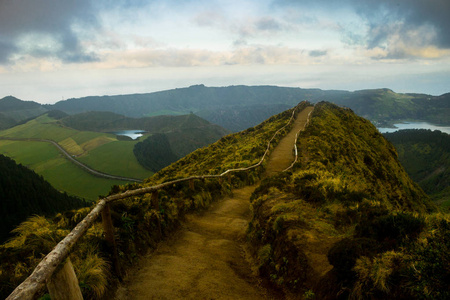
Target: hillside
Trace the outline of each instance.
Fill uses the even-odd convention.
[[[40,176],[24,166],[16,164],[13,160],[0,154],[0,243],[2,243],[8,238],[12,236],[10,233],[16,226],[29,217],[36,214],[41,215],[50,216],[63,211],[86,206],[85,202],[77,198],[68,196],[59,192]]]
[[[425,217],[434,206],[425,194],[408,176],[399,162],[395,149],[376,129],[370,122],[357,116],[350,109],[343,109],[328,103],[320,103],[315,106],[309,125],[301,135],[297,144],[301,152],[301,158],[292,171],[269,178],[263,181],[252,197],[253,219],[249,226],[249,237],[256,246],[254,251],[258,259],[260,272],[278,286],[290,292],[320,299],[372,298],[377,299],[398,298],[420,298],[423,292],[419,289],[410,290],[409,286],[427,285],[435,296],[445,278],[436,277],[436,283],[431,283],[428,277],[417,278],[411,271],[411,258],[424,257],[431,246],[426,246],[426,240],[435,241],[433,231],[441,217]],[[424,274],[429,266],[425,263],[420,267]],[[449,241],[441,246],[445,249],[449,246]],[[440,257],[446,250],[438,249]],[[444,224],[441,233],[448,232]]]
[[[155,247],[160,240],[174,230],[187,212],[204,209],[212,202],[231,192],[229,188],[256,182],[262,173],[263,169],[257,169],[247,174],[237,174],[230,177],[231,181],[210,180],[197,182],[195,191],[191,191],[188,184],[176,185],[159,192],[160,204],[155,207],[151,194],[131,198],[116,202],[111,206],[113,221],[115,225],[121,263],[126,267],[135,262],[138,256]],[[231,167],[244,167],[259,161],[267,147],[267,143],[278,129],[284,127],[292,115],[292,110],[274,116],[257,126],[240,133],[225,136],[211,146],[199,149],[173,164],[165,168],[142,184],[129,184],[125,186],[114,186],[110,193],[116,193],[188,175],[203,173],[217,174]],[[77,211],[58,214],[54,219],[34,218],[30,219],[20,227],[18,237],[10,242],[0,246],[0,296],[6,297],[16,286],[26,278],[42,257],[42,253],[46,253],[79,221],[89,212],[85,208]],[[104,248],[94,245],[104,245],[101,220],[90,229],[77,247],[77,251],[70,257],[76,269],[77,277],[82,284],[84,298],[98,299],[106,294],[109,284],[117,284],[108,266],[112,265],[111,257]],[[31,231],[35,228],[42,228],[36,235]],[[280,136],[273,141],[275,145]],[[22,257],[28,258],[25,262]]]
[[[12,96],[8,96],[0,99],[0,130],[8,128],[18,123],[23,121],[37,116],[46,112],[47,110],[45,107],[38,103],[31,101],[23,101]]]
[[[126,184],[126,181],[101,178],[93,175],[69,161],[65,157],[55,146],[41,140],[53,140],[73,157],[94,170],[113,175],[142,179],[146,178],[153,173],[141,166],[135,157],[133,151],[134,145],[139,141],[126,141],[118,140],[116,135],[89,131],[81,131],[62,126],[51,115],[57,118],[62,117],[61,113],[50,112],[25,123],[0,132],[0,153],[10,157],[41,175],[57,189],[79,197],[94,201],[101,195],[106,194],[112,185]]]
[[[271,86],[248,86],[206,87],[202,84],[190,87],[145,94],[92,97],[87,97],[76,99],[70,99],[56,103],[53,107],[72,114],[91,110],[100,111],[108,107],[109,111],[135,117],[141,117],[147,114],[154,114],[160,111],[178,113],[184,113],[193,112],[209,121],[233,131],[239,131],[255,125],[274,114],[293,106],[300,101],[305,100],[315,103],[323,100],[349,107],[359,115],[381,124],[392,124],[393,120],[406,119],[423,120],[440,124],[449,124],[450,104],[450,94],[445,94],[437,97],[423,94],[398,94],[388,89],[364,90],[354,92],[313,89],[290,88]],[[246,121],[242,121],[242,116],[246,116]]]
[[[173,184],[155,194],[150,193],[125,199],[111,204],[112,218],[115,227],[120,261],[126,266],[137,261],[137,256],[146,252],[148,248],[156,248],[157,242],[177,228],[187,212],[202,210],[212,202],[233,193],[233,188],[254,184],[258,186],[250,199],[253,216],[247,230],[248,239],[259,275],[269,280],[292,299],[338,299],[355,298],[388,299],[419,299],[423,298],[448,299],[450,292],[448,287],[450,239],[450,216],[434,212],[435,206],[419,186],[411,180],[399,162],[395,148],[376,129],[369,121],[357,116],[349,109],[344,109],[322,101],[315,106],[308,126],[301,132],[297,145],[300,150],[300,158],[291,170],[265,178],[265,166],[218,179],[199,179],[192,185],[188,182]],[[274,133],[285,125],[293,113],[289,110],[272,117],[257,126],[238,133],[226,136],[210,146],[199,149],[158,172],[143,183],[113,187],[113,193],[134,189],[188,176],[204,174],[219,174],[228,169],[250,166],[259,161]],[[71,258],[83,283],[82,290],[86,298],[99,298],[105,293],[110,272],[106,266],[112,262],[108,254],[90,246],[101,244],[101,224],[99,220],[89,231]],[[8,262],[1,268],[14,277],[0,276],[1,287],[22,280],[26,275],[10,257],[12,252],[23,252],[30,257],[25,266],[37,263],[35,249],[22,243],[31,234],[24,229],[21,238],[0,247],[0,257]],[[68,231],[73,214],[46,221],[45,228],[52,233]],[[274,140],[269,152],[292,127],[287,126]],[[95,270],[97,275],[90,277],[88,270]],[[28,225],[44,223],[33,219]],[[309,104],[304,102],[299,105],[300,110]],[[87,211],[80,211],[74,215],[86,215]],[[90,260],[96,267],[87,265]],[[238,273],[239,266],[232,266]]]
[[[412,179],[418,183],[423,189],[428,194],[438,203],[447,209],[450,205],[450,136],[439,131],[421,130],[401,130],[396,132],[383,134],[387,139],[394,144],[398,152],[400,161]]]
[[[216,141],[229,132],[228,131],[201,118],[192,114],[180,116],[160,116],[135,119],[108,112],[90,112],[69,116],[60,111],[54,110],[27,122],[0,132],[0,138],[14,140],[0,140],[0,153],[7,155],[28,166],[46,178],[54,186],[71,194],[91,200],[95,200],[98,196],[107,192],[112,185],[124,184],[124,181],[99,178],[85,172],[64,159],[58,151],[51,146],[35,140],[40,139],[53,140],[78,160],[94,170],[104,173],[119,176],[142,179],[149,177],[154,172],[195,150]],[[146,131],[145,137],[138,140],[125,139],[108,132],[127,129],[137,129]],[[154,134],[163,135],[168,144],[151,143]],[[31,141],[26,139],[36,139]]]
[[[142,130],[146,132],[146,138],[135,145],[133,151],[140,164],[150,170],[155,172],[195,150],[216,141],[225,135],[229,133],[229,131],[217,125],[211,123],[193,114],[173,116],[160,116],[137,118],[132,118],[109,112],[88,112],[70,116],[63,118],[59,121],[62,125],[79,130],[102,132],[107,132],[123,130]]]
[[[390,125],[399,120],[420,120],[438,124],[450,124],[450,93],[439,96],[434,96],[422,94],[406,94],[396,93],[388,89],[364,90],[354,92],[329,90],[293,88],[272,86],[248,86],[206,87],[202,84],[189,87],[144,94],[138,94],[107,96],[92,96],[61,101],[53,105],[41,105],[38,110],[48,110],[57,109],[70,114],[74,114],[92,111],[108,111],[129,117],[138,118],[147,116],[188,114],[192,112],[210,122],[236,132],[256,125],[273,115],[281,112],[303,100],[315,103],[323,100],[352,108],[357,114],[383,126]],[[9,97],[4,97],[0,102],[8,102]],[[38,115],[42,112],[33,115]]]

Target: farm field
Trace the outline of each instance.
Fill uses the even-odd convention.
[[[53,145],[43,142],[34,142],[14,141],[0,140],[0,153],[8,156],[12,158],[17,162],[33,170],[40,175],[41,175],[57,189],[70,195],[74,195],[88,200],[95,201],[99,195],[106,195],[109,191],[112,185],[123,185],[129,182],[102,178],[91,175],[67,160],[63,156]]]
[[[99,146],[89,152],[85,155],[79,157],[78,160],[86,165],[93,166],[99,170],[106,173],[126,177],[144,179],[151,176],[154,173],[142,167],[137,160],[133,152],[133,147],[139,141],[117,141],[117,140]],[[128,159],[123,159],[125,157]]]
[[[133,153],[133,147],[139,141],[120,141],[112,134],[77,130],[61,126],[53,118],[43,115],[26,123],[0,132],[0,137],[26,139],[26,138],[47,139],[55,141],[78,160],[93,169],[108,174],[133,178],[144,179],[154,174],[140,165]],[[57,189],[89,200],[95,200],[98,196],[108,193],[112,185],[122,185],[130,182],[124,181],[100,178],[88,173],[67,160],[54,146],[46,142],[28,141],[16,141],[0,140],[0,153],[10,157],[41,175]]]
[[[47,139],[55,141],[69,153],[74,156],[79,160],[93,169],[105,173],[127,177],[144,179],[154,174],[140,165],[134,155],[133,148],[138,141],[118,141],[115,135],[106,133],[86,131],[81,131],[61,126],[53,119],[43,115],[24,124],[0,132],[0,137],[19,138],[28,138]],[[106,147],[109,143],[113,143]]]

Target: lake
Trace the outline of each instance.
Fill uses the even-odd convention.
[[[439,130],[445,133],[450,134],[450,127],[446,126],[439,126],[435,125],[425,122],[405,122],[401,123],[398,123],[394,124],[395,128],[376,128],[382,133],[388,133],[393,132],[404,129],[422,129]]]
[[[144,133],[146,133],[146,131],[140,130],[123,130],[119,131],[111,132],[113,134],[118,135],[125,136],[129,137],[134,140],[142,136],[143,136]]]

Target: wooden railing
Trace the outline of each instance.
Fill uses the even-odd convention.
[[[288,123],[276,132],[268,143],[264,154],[259,162],[249,167],[233,169],[229,169],[218,175],[209,175],[193,176],[162,183],[152,186],[127,191],[122,193],[111,195],[100,200],[97,204],[79,224],[62,240],[57,244],[51,252],[47,254],[37,266],[29,277],[25,280],[8,296],[7,300],[22,300],[33,299],[36,293],[43,289],[46,284],[52,299],[83,299],[73,267],[68,257],[74,246],[101,214],[105,238],[107,243],[113,251],[113,260],[117,260],[117,255],[114,238],[114,228],[112,224],[109,203],[130,197],[151,193],[153,199],[157,199],[158,195],[158,190],[179,183],[188,181],[192,188],[195,180],[201,180],[211,178],[220,178],[233,172],[246,171],[260,166],[269,152],[271,143],[278,133],[288,126],[292,121],[299,106],[296,106],[293,111]],[[116,272],[120,272],[117,261],[113,261]]]
[[[298,137],[299,133],[305,129],[308,125],[309,124],[310,116],[312,112],[311,110],[308,114],[306,122],[303,128],[299,130],[296,134],[295,140],[294,143],[294,160],[290,166],[284,170],[283,171],[283,172],[287,171],[293,167],[297,161],[298,159],[298,152],[297,145]]]

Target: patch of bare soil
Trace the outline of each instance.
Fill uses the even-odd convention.
[[[116,293],[115,300],[132,299],[283,299],[283,294],[266,288],[260,280],[252,267],[251,257],[246,250],[245,235],[248,223],[251,218],[249,199],[256,186],[249,186],[233,191],[233,196],[214,203],[208,211],[187,216],[183,226],[167,240],[159,245],[157,250],[142,258],[138,266],[129,273],[128,277]],[[282,152],[277,152],[279,147],[290,147],[288,153],[292,151],[295,135],[300,129],[297,123],[305,124],[307,113],[301,112],[298,116],[293,130],[294,134],[290,134],[280,141],[280,145],[275,148],[272,154],[277,156],[269,160],[268,165],[275,172],[287,162],[287,167],[292,163],[293,157],[285,158]]]

